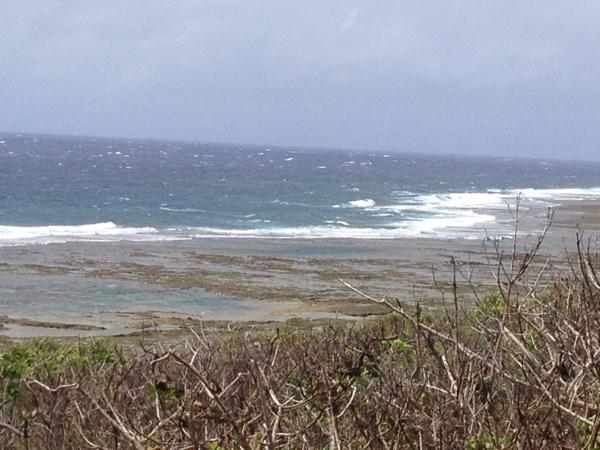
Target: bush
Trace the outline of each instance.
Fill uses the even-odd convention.
[[[11,345],[0,354],[0,378],[4,383],[2,397],[15,401],[19,396],[25,380],[33,378],[47,379],[60,371],[71,370],[80,371],[87,367],[98,364],[109,363],[120,360],[121,356],[115,345],[103,338],[89,338],[77,344],[71,345],[65,345],[50,339],[40,339]]]

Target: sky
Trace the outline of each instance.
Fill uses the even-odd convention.
[[[520,156],[577,159],[600,159],[600,1],[533,1],[314,0],[178,0],[79,1],[55,0],[3,0],[0,39],[0,130],[7,131],[281,145],[367,149],[373,150]]]

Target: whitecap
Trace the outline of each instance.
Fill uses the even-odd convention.
[[[364,208],[371,208],[375,206],[376,206],[376,202],[372,199],[360,199],[358,200],[354,200],[347,203],[347,206],[351,207]]]
[[[596,187],[592,188],[569,188],[539,189],[528,188],[520,189],[514,189],[508,192],[514,199],[517,195],[526,200],[548,203],[550,204],[565,201],[580,201],[588,199],[595,199],[600,198],[600,187]]]
[[[17,245],[58,243],[76,241],[109,241],[132,240],[160,240],[179,239],[175,236],[161,235],[155,227],[122,227],[110,222],[76,225],[18,226],[0,226],[0,245]]]
[[[195,208],[174,208],[163,205],[158,208],[162,210],[169,212],[176,212],[193,213],[197,213],[204,212],[206,211],[201,209]]]
[[[338,226],[332,224],[317,226],[293,227],[269,227],[249,229],[229,229],[205,227],[190,228],[186,231],[194,238],[241,238],[264,239],[390,239],[413,238],[423,238],[444,239],[452,237],[460,237],[468,239],[481,239],[485,233],[472,233],[462,228],[481,222],[481,217],[475,220],[457,220],[450,222],[443,220],[437,221],[433,220],[425,222],[417,221],[403,223],[396,227],[353,227],[344,225]],[[451,229],[448,225],[452,225],[456,229]]]

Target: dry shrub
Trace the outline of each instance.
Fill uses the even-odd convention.
[[[463,308],[458,289],[460,273],[456,270],[450,286],[450,303],[443,314],[427,315],[420,306],[406,305],[391,299],[375,299],[349,286],[358,294],[389,307],[388,317],[298,332],[285,327],[268,332],[220,334],[191,330],[191,337],[181,348],[143,347],[124,359],[90,362],[82,367],[63,367],[37,377],[24,376],[17,397],[4,396],[0,417],[0,440],[3,448],[164,448],[177,449],[264,448],[460,448],[479,449],[502,448],[600,448],[600,390],[600,287],[595,256],[578,233],[577,251],[568,271],[556,271],[536,258],[546,229],[530,247],[519,249],[516,244],[505,254],[500,243],[494,242],[490,256],[497,279],[496,289],[481,291],[473,283],[467,282],[473,291],[475,308]]]

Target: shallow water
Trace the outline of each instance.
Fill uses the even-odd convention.
[[[257,300],[244,300],[210,293],[197,289],[171,289],[156,285],[110,280],[92,279],[69,275],[41,275],[4,272],[0,274],[0,315],[7,315],[13,318],[24,318],[52,322],[96,325],[110,328],[118,327],[122,328],[124,323],[131,322],[142,319],[149,314],[161,314],[165,316],[181,316],[211,320],[231,320],[235,318],[246,320],[264,320],[273,309],[290,307],[296,304],[289,302],[264,302]]]

